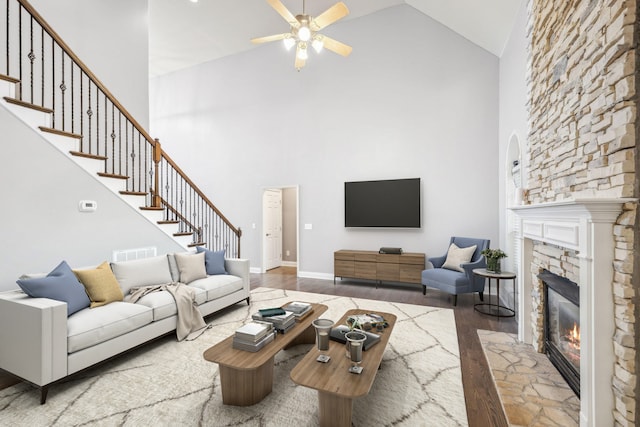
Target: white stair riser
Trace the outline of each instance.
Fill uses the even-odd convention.
[[[67,136],[55,134],[48,132],[41,132],[43,137],[49,141],[57,148],[61,151],[67,154],[71,151],[79,151],[79,147],[80,143],[79,139]]]
[[[148,210],[141,210],[142,214],[148,219],[153,222],[157,224],[158,221],[162,220],[164,216],[164,212],[162,211]]]
[[[28,124],[35,129],[39,126],[49,127],[51,123],[51,114],[43,112],[29,108],[19,106],[14,104],[8,103],[3,100],[1,101],[6,107],[6,108],[23,121]]]
[[[81,166],[83,169],[92,174],[96,174],[104,171],[104,160],[94,159],[77,156],[70,155],[74,162]]]
[[[146,196],[136,195],[126,195],[120,194],[120,197],[131,206],[137,209],[141,207],[146,205]]]
[[[16,85],[13,83],[4,80],[0,80],[0,97],[6,97],[15,98],[15,93]]]

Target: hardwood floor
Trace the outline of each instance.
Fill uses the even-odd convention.
[[[457,306],[453,308],[451,296],[437,290],[428,290],[426,296],[422,294],[422,288],[417,285],[400,286],[396,285],[382,285],[377,288],[371,283],[352,281],[340,281],[334,286],[332,281],[295,277],[295,268],[282,267],[270,271],[265,274],[251,274],[251,288],[267,287],[343,296],[381,300],[420,305],[450,308],[454,309],[460,351],[462,375],[469,427],[500,427],[508,425],[496,390],[476,330],[481,329],[513,333],[517,333],[517,325],[514,318],[496,318],[476,312],[473,308],[477,295],[459,295]]]
[[[459,295],[457,307],[453,307],[451,296],[436,290],[428,290],[426,296],[422,295],[421,287],[415,285],[411,286],[383,285],[376,288],[373,284],[354,281],[340,281],[334,286],[332,281],[296,277],[296,269],[291,267],[282,267],[263,274],[251,274],[251,289],[265,287],[361,298],[373,299],[428,306],[454,308],[461,360],[462,377],[469,423],[469,427],[503,427],[508,425],[499,400],[476,330],[481,329],[514,333],[518,330],[514,318],[498,319],[478,313],[473,309],[474,295]],[[8,387],[18,382],[14,377],[0,371],[0,389]]]

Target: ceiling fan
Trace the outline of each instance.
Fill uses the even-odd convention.
[[[285,46],[290,49],[296,44],[295,68],[299,71],[305,64],[308,57],[308,49],[310,45],[319,53],[324,48],[346,57],[351,53],[352,47],[319,33],[319,31],[349,14],[347,6],[342,2],[338,2],[315,18],[305,14],[305,0],[303,0],[303,12],[295,17],[280,0],[267,0],[268,4],[272,6],[290,25],[290,32],[251,39],[256,44],[280,40],[284,41]]]

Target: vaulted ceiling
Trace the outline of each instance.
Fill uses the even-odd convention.
[[[201,0],[194,2],[187,0],[151,0],[150,5],[150,73],[153,77],[255,48],[250,39],[255,37],[286,32],[289,28],[282,18],[263,0]],[[524,0],[343,0],[351,12],[344,21],[367,15],[388,7],[407,4],[446,26],[476,44],[497,56],[501,55],[513,27],[519,7]],[[307,14],[315,17],[334,4],[338,0],[307,0],[305,4]],[[280,0],[294,15],[302,12],[303,0]]]

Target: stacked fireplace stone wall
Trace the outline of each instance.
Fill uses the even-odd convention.
[[[573,198],[615,198],[638,197],[638,101],[636,94],[640,74],[637,49],[638,25],[638,0],[529,0],[528,34],[530,41],[528,62],[529,119],[530,133],[525,151],[528,167],[526,187],[528,191],[527,202],[533,204]],[[616,330],[611,342],[617,356],[611,385],[615,403],[614,416],[617,425],[634,425],[640,421],[637,415],[638,383],[636,370],[639,338],[637,333],[639,276],[638,233],[637,203],[626,203],[610,237],[615,240],[614,271],[611,283],[598,284],[611,287],[615,303],[614,311]],[[534,247],[533,283],[538,283],[538,269],[561,264],[563,256],[568,264],[574,265],[574,255],[562,249],[540,244]],[[532,326],[536,332],[542,319],[534,302]],[[578,284],[579,271],[560,271]]]

